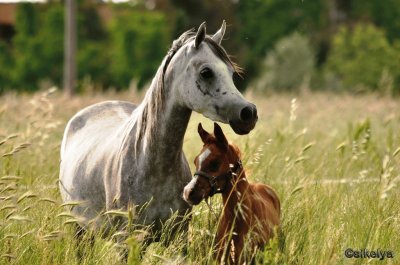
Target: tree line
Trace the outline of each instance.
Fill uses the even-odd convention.
[[[208,33],[217,30],[224,18],[228,22],[227,37],[223,44],[226,49],[245,70],[245,78],[234,77],[238,87],[244,90],[249,84],[261,91],[272,90],[297,90],[305,86],[312,89],[327,89],[337,91],[369,91],[374,90],[397,95],[400,88],[400,22],[400,0],[372,0],[367,2],[360,0],[227,0],[223,1],[171,0],[158,0],[121,4],[101,4],[96,1],[78,1],[77,26],[78,30],[77,57],[77,74],[79,87],[82,91],[89,85],[95,89],[102,90],[110,88],[125,89],[134,81],[139,89],[143,88],[151,79],[173,40],[185,30],[196,26],[207,20]],[[21,3],[16,7],[15,34],[10,42],[0,40],[0,92],[11,90],[34,91],[44,86],[62,84],[63,54],[64,8],[62,1],[51,1],[46,4]],[[112,12],[112,17],[106,21],[99,16],[99,5],[106,5]]]

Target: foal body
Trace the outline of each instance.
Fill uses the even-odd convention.
[[[195,161],[197,171],[193,180],[184,189],[184,199],[191,204],[198,204],[203,199],[218,193],[222,193],[223,208],[215,240],[215,256],[217,261],[226,260],[231,264],[243,263],[249,255],[253,255],[256,249],[261,249],[272,238],[275,226],[280,226],[280,202],[278,196],[270,186],[259,183],[249,183],[240,161],[240,152],[238,148],[228,143],[220,127],[215,122],[214,127],[214,136],[204,130],[200,123],[198,130],[204,144],[203,149]]]
[[[229,183],[222,193],[223,205],[223,211],[217,231],[216,239],[216,255],[217,261],[224,257],[224,250],[230,251],[226,246],[231,239],[234,249],[234,259],[229,255],[228,261],[237,263],[244,258],[242,255],[245,245],[246,235],[250,239],[249,246],[251,251],[262,248],[272,238],[275,226],[279,226],[280,220],[280,202],[277,195],[270,186],[259,183],[248,183],[245,172],[242,168],[237,174],[238,178],[234,184]],[[229,236],[232,231],[232,237]],[[225,253],[227,256],[231,253]]]

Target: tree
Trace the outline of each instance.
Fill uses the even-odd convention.
[[[399,66],[399,61],[395,59],[399,55],[386,38],[384,31],[371,24],[358,24],[353,29],[346,26],[341,27],[333,39],[332,48],[325,69],[326,74],[334,77],[342,82],[342,88],[347,90],[354,91],[361,89],[380,90],[380,81],[384,73],[395,79],[400,75]]]
[[[113,83],[119,88],[128,87],[133,77],[137,80],[139,89],[154,76],[158,67],[170,44],[169,35],[169,29],[165,19],[165,15],[159,12],[153,12],[130,9],[126,9],[115,17],[110,29],[111,35],[111,40],[112,48],[110,60],[110,69]]]
[[[310,36],[311,40],[315,42],[318,49],[325,38],[320,30],[326,26],[328,22],[326,14],[327,10],[325,1],[321,0],[312,1],[274,0],[263,1],[255,0],[247,0],[245,1],[239,1],[237,8],[238,23],[240,26],[239,31],[236,35],[235,41],[241,44],[241,50],[239,56],[239,61],[243,63],[246,71],[247,81],[251,80],[259,74],[260,65],[265,55],[279,39],[289,34],[295,29]]]
[[[67,94],[70,95],[74,94],[76,83],[76,34],[76,5],[75,0],[65,0],[65,21],[64,44],[64,49],[65,53],[64,58],[64,89]]]
[[[33,3],[23,3],[18,5],[16,13],[16,22],[15,26],[17,34],[13,39],[12,42],[14,50],[14,58],[15,64],[12,73],[12,86],[20,90],[36,90],[38,87],[38,82],[43,76],[43,67],[44,65],[41,61],[42,55],[42,51],[39,39],[38,40],[39,23],[39,19]]]

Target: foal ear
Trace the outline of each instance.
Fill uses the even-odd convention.
[[[223,132],[221,127],[216,123],[214,123],[214,134],[218,142],[222,144],[223,148],[227,148],[228,146],[228,142]]]
[[[201,43],[205,38],[206,34],[206,22],[203,22],[200,26],[196,34],[195,41],[195,48],[197,49]]]
[[[211,37],[216,43],[221,44],[222,41],[225,33],[226,27],[226,23],[224,19],[221,26],[221,28]]]
[[[206,143],[207,139],[208,139],[210,134],[206,131],[203,128],[201,123],[199,123],[198,126],[198,132],[200,136],[201,140],[202,138],[203,143]]]

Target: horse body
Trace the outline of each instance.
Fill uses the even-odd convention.
[[[184,189],[183,198],[191,204],[198,204],[204,199],[216,193],[221,193],[223,202],[223,208],[215,240],[215,256],[217,261],[227,260],[229,264],[241,264],[254,254],[255,249],[262,249],[273,236],[275,227],[280,225],[280,201],[276,193],[270,186],[260,183],[249,183],[241,163],[239,150],[234,146],[229,144],[219,125],[214,123],[214,136],[204,130],[200,123],[198,130],[204,144],[202,151],[195,159],[196,169],[195,177]]]
[[[212,119],[229,123],[236,132],[242,134],[247,133],[254,128],[257,118],[255,106],[245,101],[233,84],[232,77],[235,67],[219,44],[222,39],[225,28],[225,23],[217,33],[210,37],[206,36],[204,23],[195,34],[187,31],[175,42],[159,68],[142,103],[137,106],[127,102],[113,101],[96,104],[78,112],[69,122],[66,128],[61,148],[60,181],[60,190],[64,202],[83,201],[71,210],[83,227],[93,222],[98,226],[121,224],[121,220],[112,219],[101,214],[105,211],[115,209],[127,210],[130,205],[141,207],[147,205],[137,222],[145,225],[152,224],[155,231],[160,231],[162,223],[177,211],[181,215],[192,208],[180,197],[185,184],[190,181],[190,170],[182,149],[184,136],[192,111],[196,111]]]
[[[187,124],[175,123],[176,127],[181,127],[181,132],[175,130],[177,138],[175,145],[169,145],[171,141],[163,140],[161,134],[157,134],[159,139],[152,139],[152,143],[145,147],[145,152],[135,152],[134,139],[136,125],[133,121],[138,114],[140,106],[135,110],[135,105],[125,102],[114,101],[101,103],[87,108],[80,112],[69,122],[63,142],[61,168],[61,176],[73,176],[69,178],[63,178],[61,192],[64,201],[81,201],[83,202],[72,210],[77,217],[83,217],[83,225],[94,219],[99,225],[103,225],[104,221],[100,215],[102,211],[114,209],[126,209],[130,202],[141,205],[151,201],[151,207],[146,212],[145,220],[140,221],[144,224],[150,224],[157,220],[165,220],[171,215],[171,211],[179,211],[182,215],[189,207],[179,196],[180,191],[190,179],[190,169],[182,151],[183,134],[186,129]],[[160,228],[161,223],[155,223],[156,229]],[[71,162],[76,167],[67,167]],[[135,148],[143,148],[142,144]],[[82,137],[88,135],[92,137]]]
[[[82,201],[81,205],[76,206],[73,211],[77,216],[82,218],[81,222],[86,223],[99,217],[98,215],[105,209],[107,195],[111,192],[105,184],[111,177],[110,175],[112,170],[106,170],[106,168],[117,168],[117,163],[116,158],[118,150],[115,148],[119,146],[115,141],[119,141],[117,132],[122,131],[135,107],[134,105],[126,102],[113,101],[100,103],[84,109],[77,113],[69,122],[65,131],[61,148],[60,181],[60,189],[62,197],[65,202],[74,201]],[[106,157],[111,157],[107,161]]]

